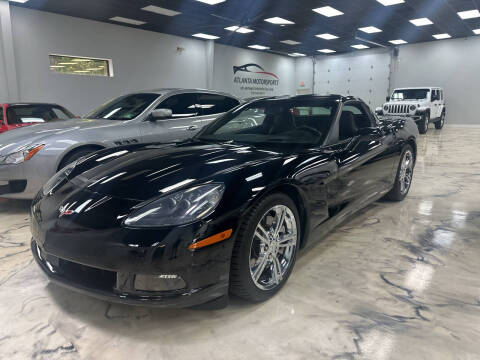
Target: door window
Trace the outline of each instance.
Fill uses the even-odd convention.
[[[199,93],[201,94],[197,94],[199,103],[199,106],[202,110],[202,115],[211,115],[223,113],[228,111],[238,105],[239,105],[239,101],[235,99],[226,96],[214,94]]]
[[[343,107],[339,125],[339,139],[344,140],[348,139],[357,135],[359,129],[363,128],[372,127],[372,122],[370,117],[365,110],[361,103],[348,103]]]
[[[172,118],[182,118],[198,116],[199,114],[199,109],[197,106],[197,99],[195,94],[181,94],[172,96],[161,103],[156,109],[164,108],[172,110]]]

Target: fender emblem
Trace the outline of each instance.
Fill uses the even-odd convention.
[[[64,205],[59,208],[59,217],[61,217],[65,215],[71,215],[75,212],[74,211],[70,209],[69,210],[67,205]]]

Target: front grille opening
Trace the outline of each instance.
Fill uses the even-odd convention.
[[[73,282],[86,287],[110,291],[114,288],[116,281],[116,272],[109,271],[91,267],[71,262],[63,259],[59,259],[59,268],[60,268],[62,277]]]

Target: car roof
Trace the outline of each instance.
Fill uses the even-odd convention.
[[[224,92],[198,88],[159,88],[157,89],[153,89],[134,92],[135,93],[155,93],[164,95],[164,94],[187,93],[189,92],[202,93],[214,94],[226,96],[238,99],[237,97],[231,94]]]
[[[417,89],[442,89],[441,87],[429,86],[425,86],[423,87],[406,87],[396,88],[393,90],[400,90]]]
[[[53,103],[32,102],[31,102],[24,102],[20,103],[5,103],[1,105],[14,106],[27,106],[36,105],[53,106],[60,106],[59,104]]]
[[[282,99],[299,100],[338,100],[343,102],[352,100],[356,101],[360,101],[364,102],[360,98],[352,96],[344,96],[337,94],[322,95],[314,94],[310,94],[306,95],[296,95],[292,96],[288,95],[280,96],[264,97],[256,99],[250,101],[267,100],[278,100]]]

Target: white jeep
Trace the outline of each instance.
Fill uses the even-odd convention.
[[[387,97],[387,101],[383,106],[376,109],[377,115],[387,117],[410,117],[416,122],[421,134],[425,134],[428,130],[428,126],[430,122],[435,123],[435,129],[442,129],[444,125],[446,112],[443,89],[438,87],[413,87],[409,88],[399,88],[394,90],[391,97]]]

